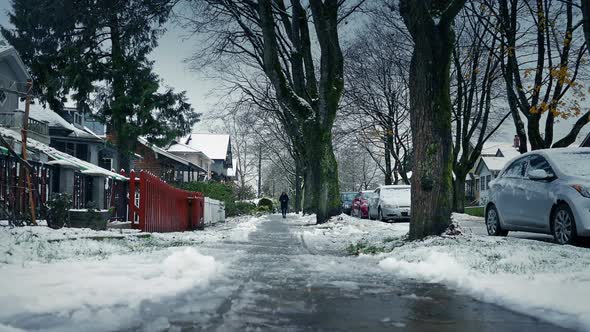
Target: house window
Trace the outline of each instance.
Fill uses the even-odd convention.
[[[74,117],[73,115],[74,122],[75,124],[82,125],[82,115],[78,112],[74,112]]]
[[[99,166],[103,168],[108,170],[112,170],[113,168],[113,159],[111,158],[102,158],[99,163]]]
[[[73,143],[66,143],[65,151],[64,152],[70,155],[75,156],[76,154],[76,145]]]
[[[0,90],[0,106],[3,106],[8,98],[6,92],[2,90]],[[1,85],[0,87],[1,89]]]

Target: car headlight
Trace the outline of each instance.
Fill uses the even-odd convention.
[[[383,203],[383,207],[386,208],[393,208],[395,207],[394,204],[385,203],[384,205]]]
[[[583,196],[589,198],[590,198],[590,187],[582,185],[575,184],[570,186],[573,188],[577,191]]]

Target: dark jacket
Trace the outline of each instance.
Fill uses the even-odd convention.
[[[287,194],[282,194],[279,199],[280,203],[281,203],[281,207],[288,207],[289,198]]]

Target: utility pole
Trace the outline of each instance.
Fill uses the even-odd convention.
[[[262,158],[262,144],[259,145],[258,164],[258,180],[257,197],[260,198],[261,196],[261,176]]]
[[[25,113],[23,119],[21,134],[22,138],[22,150],[21,152],[22,158],[26,163],[27,159],[27,134],[29,118],[30,108],[30,97],[33,85],[33,81],[29,79],[27,82],[27,89],[25,107]],[[28,168],[23,165],[21,168],[24,172],[26,178],[28,191],[29,200],[29,204],[31,212],[31,221],[33,225],[37,225],[35,211],[35,204],[34,200],[32,184],[31,173]]]

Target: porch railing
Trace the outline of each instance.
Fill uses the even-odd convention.
[[[0,126],[11,128],[23,128],[24,112],[18,110],[14,112],[0,112]],[[49,132],[49,128],[47,122],[37,120],[33,118],[29,117],[28,122],[28,130],[44,136],[48,136]]]

